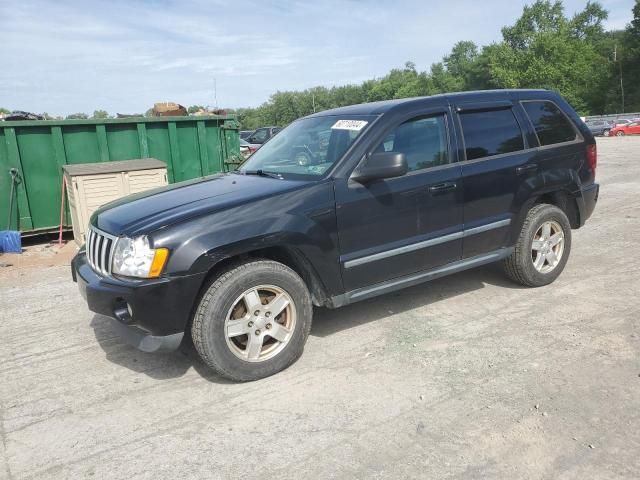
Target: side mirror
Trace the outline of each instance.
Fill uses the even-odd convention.
[[[381,179],[397,177],[405,175],[408,171],[408,165],[404,154],[395,152],[378,152],[370,155],[360,164],[352,174],[351,179],[360,183],[365,183]]]

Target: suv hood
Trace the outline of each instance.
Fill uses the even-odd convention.
[[[124,197],[101,207],[92,215],[90,223],[100,229],[110,234],[132,236],[149,233],[160,228],[205,214],[304,187],[307,182],[274,179],[253,175],[231,174],[220,174],[175,184]]]

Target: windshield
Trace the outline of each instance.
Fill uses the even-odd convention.
[[[251,173],[258,172],[275,174],[284,178],[314,179],[321,176],[337,162],[360,134],[362,134],[373,120],[374,116],[351,115],[353,116],[326,116],[307,118],[296,121],[281,131],[258,150],[238,169],[243,173]]]

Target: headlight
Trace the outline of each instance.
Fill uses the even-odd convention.
[[[113,258],[112,272],[119,275],[143,278],[156,278],[161,274],[167,260],[169,251],[165,248],[151,249],[147,236],[140,236],[132,239],[125,237],[121,237],[117,241]]]

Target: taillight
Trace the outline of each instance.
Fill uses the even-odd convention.
[[[588,165],[590,169],[595,175],[597,164],[597,146],[594,142],[594,144],[587,145],[586,150],[586,154]]]
[[[257,151],[257,148],[253,147],[249,147],[249,150],[250,154],[256,153],[254,152]]]

